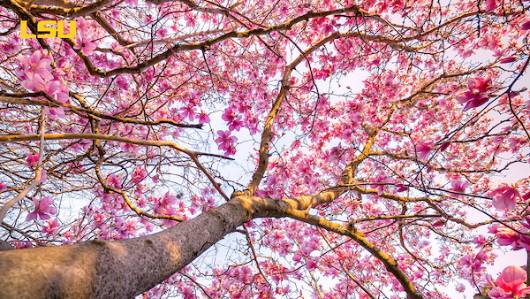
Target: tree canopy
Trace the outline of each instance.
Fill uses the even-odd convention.
[[[512,259],[509,266],[497,270],[493,264],[516,252],[530,251],[530,66],[530,0],[462,0],[444,1],[364,0],[0,0],[0,249],[0,296],[125,298],[143,294],[144,298],[451,298],[522,298],[529,293],[530,267],[524,259]],[[59,20],[56,37],[42,34]]]

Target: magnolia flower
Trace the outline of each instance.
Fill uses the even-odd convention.
[[[30,56],[23,56],[20,61],[22,68],[22,74],[25,78],[21,83],[22,86],[27,89],[33,91],[42,91],[46,88],[46,83],[53,79],[51,72],[51,58],[48,57],[45,52],[41,50],[42,51],[36,51]]]
[[[486,0],[486,11],[489,12],[490,12],[496,9],[498,5],[497,2],[497,0]]]
[[[464,107],[464,111],[469,109],[478,107],[482,105],[488,101],[488,96],[486,92],[491,86],[491,78],[488,77],[484,78],[477,78],[468,80],[468,90],[462,93],[457,99],[460,103],[465,105]]]
[[[147,175],[147,173],[143,167],[137,166],[132,174],[132,182],[136,184],[142,181]]]
[[[515,231],[507,227],[496,224],[492,226],[491,226],[489,230],[491,233],[495,234],[495,235],[497,239],[497,243],[502,246],[506,246],[513,245],[518,242],[519,238],[519,234]]]
[[[43,226],[42,231],[48,235],[52,235],[56,233],[59,227],[59,223],[56,218],[54,218],[48,220],[45,226]]]
[[[432,146],[431,143],[420,143],[420,144],[416,146],[416,150],[419,157],[419,158],[423,159],[427,158],[429,154],[432,150]]]
[[[234,144],[237,140],[238,139],[234,136],[230,136],[230,131],[224,131],[218,130],[220,131],[217,131],[218,136],[215,140],[218,144],[219,149],[224,151],[226,155],[231,155],[235,154],[236,150]]]
[[[38,75],[43,78],[47,78],[51,77],[51,58],[47,56],[47,54],[42,50],[33,52],[32,56],[23,56],[21,59],[22,66],[25,73],[30,73]]]
[[[459,180],[453,180],[455,181],[451,181],[451,189],[456,192],[460,193],[464,193],[466,189],[469,185],[470,184],[465,181]]]
[[[34,153],[32,154],[28,154],[26,158],[26,162],[29,167],[33,168],[36,166],[37,166],[40,156],[40,154],[38,153]]]
[[[507,63],[511,63],[516,61],[517,59],[517,57],[513,55],[506,57],[499,60],[499,62],[504,64]]]
[[[516,200],[520,195],[518,191],[512,186],[505,184],[501,184],[499,187],[492,191],[493,205],[496,209],[501,210],[510,210],[515,208]]]
[[[57,210],[53,205],[53,199],[49,197],[41,197],[39,201],[37,198],[33,198],[34,207],[34,211],[28,214],[26,218],[26,221],[33,220],[46,220],[48,219],[57,212]]]
[[[45,89],[46,85],[46,79],[48,78],[44,78],[38,74],[32,73],[26,73],[26,79],[20,83],[25,88],[32,91],[41,91]]]
[[[496,286],[489,291],[488,296],[495,299],[500,299],[523,298],[526,294],[530,294],[530,288],[526,286],[525,282],[527,275],[525,271],[520,267],[514,266],[507,266],[502,272],[495,282]]]
[[[202,112],[200,113],[198,118],[200,123],[202,124],[210,122],[210,120],[208,114],[204,112]]]
[[[530,30],[530,19],[528,19],[521,25],[521,29],[524,30]]]

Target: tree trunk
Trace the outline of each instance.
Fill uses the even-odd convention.
[[[173,227],[152,235],[120,241],[91,241],[72,245],[3,251],[0,252],[0,298],[6,299],[15,298],[131,298],[154,287],[191,262],[203,252],[237,227],[251,218],[247,204],[240,200],[234,199],[229,202],[202,214],[194,219],[177,224]]]

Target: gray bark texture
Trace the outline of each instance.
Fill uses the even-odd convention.
[[[0,299],[45,298],[131,298],[150,289],[190,263],[204,251],[252,217],[252,213],[244,201],[233,199],[219,207],[212,209],[191,220],[183,222],[161,232],[142,237],[118,241],[102,241],[98,240],[63,246],[0,251]]]

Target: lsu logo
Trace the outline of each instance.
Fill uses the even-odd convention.
[[[58,38],[65,39],[69,38],[73,39],[76,34],[76,21],[69,21],[69,31],[67,35],[65,32],[65,20],[54,21],[56,20],[42,20],[37,23],[37,33],[36,35],[32,33],[28,29],[27,20],[22,20],[20,26],[20,38]]]

